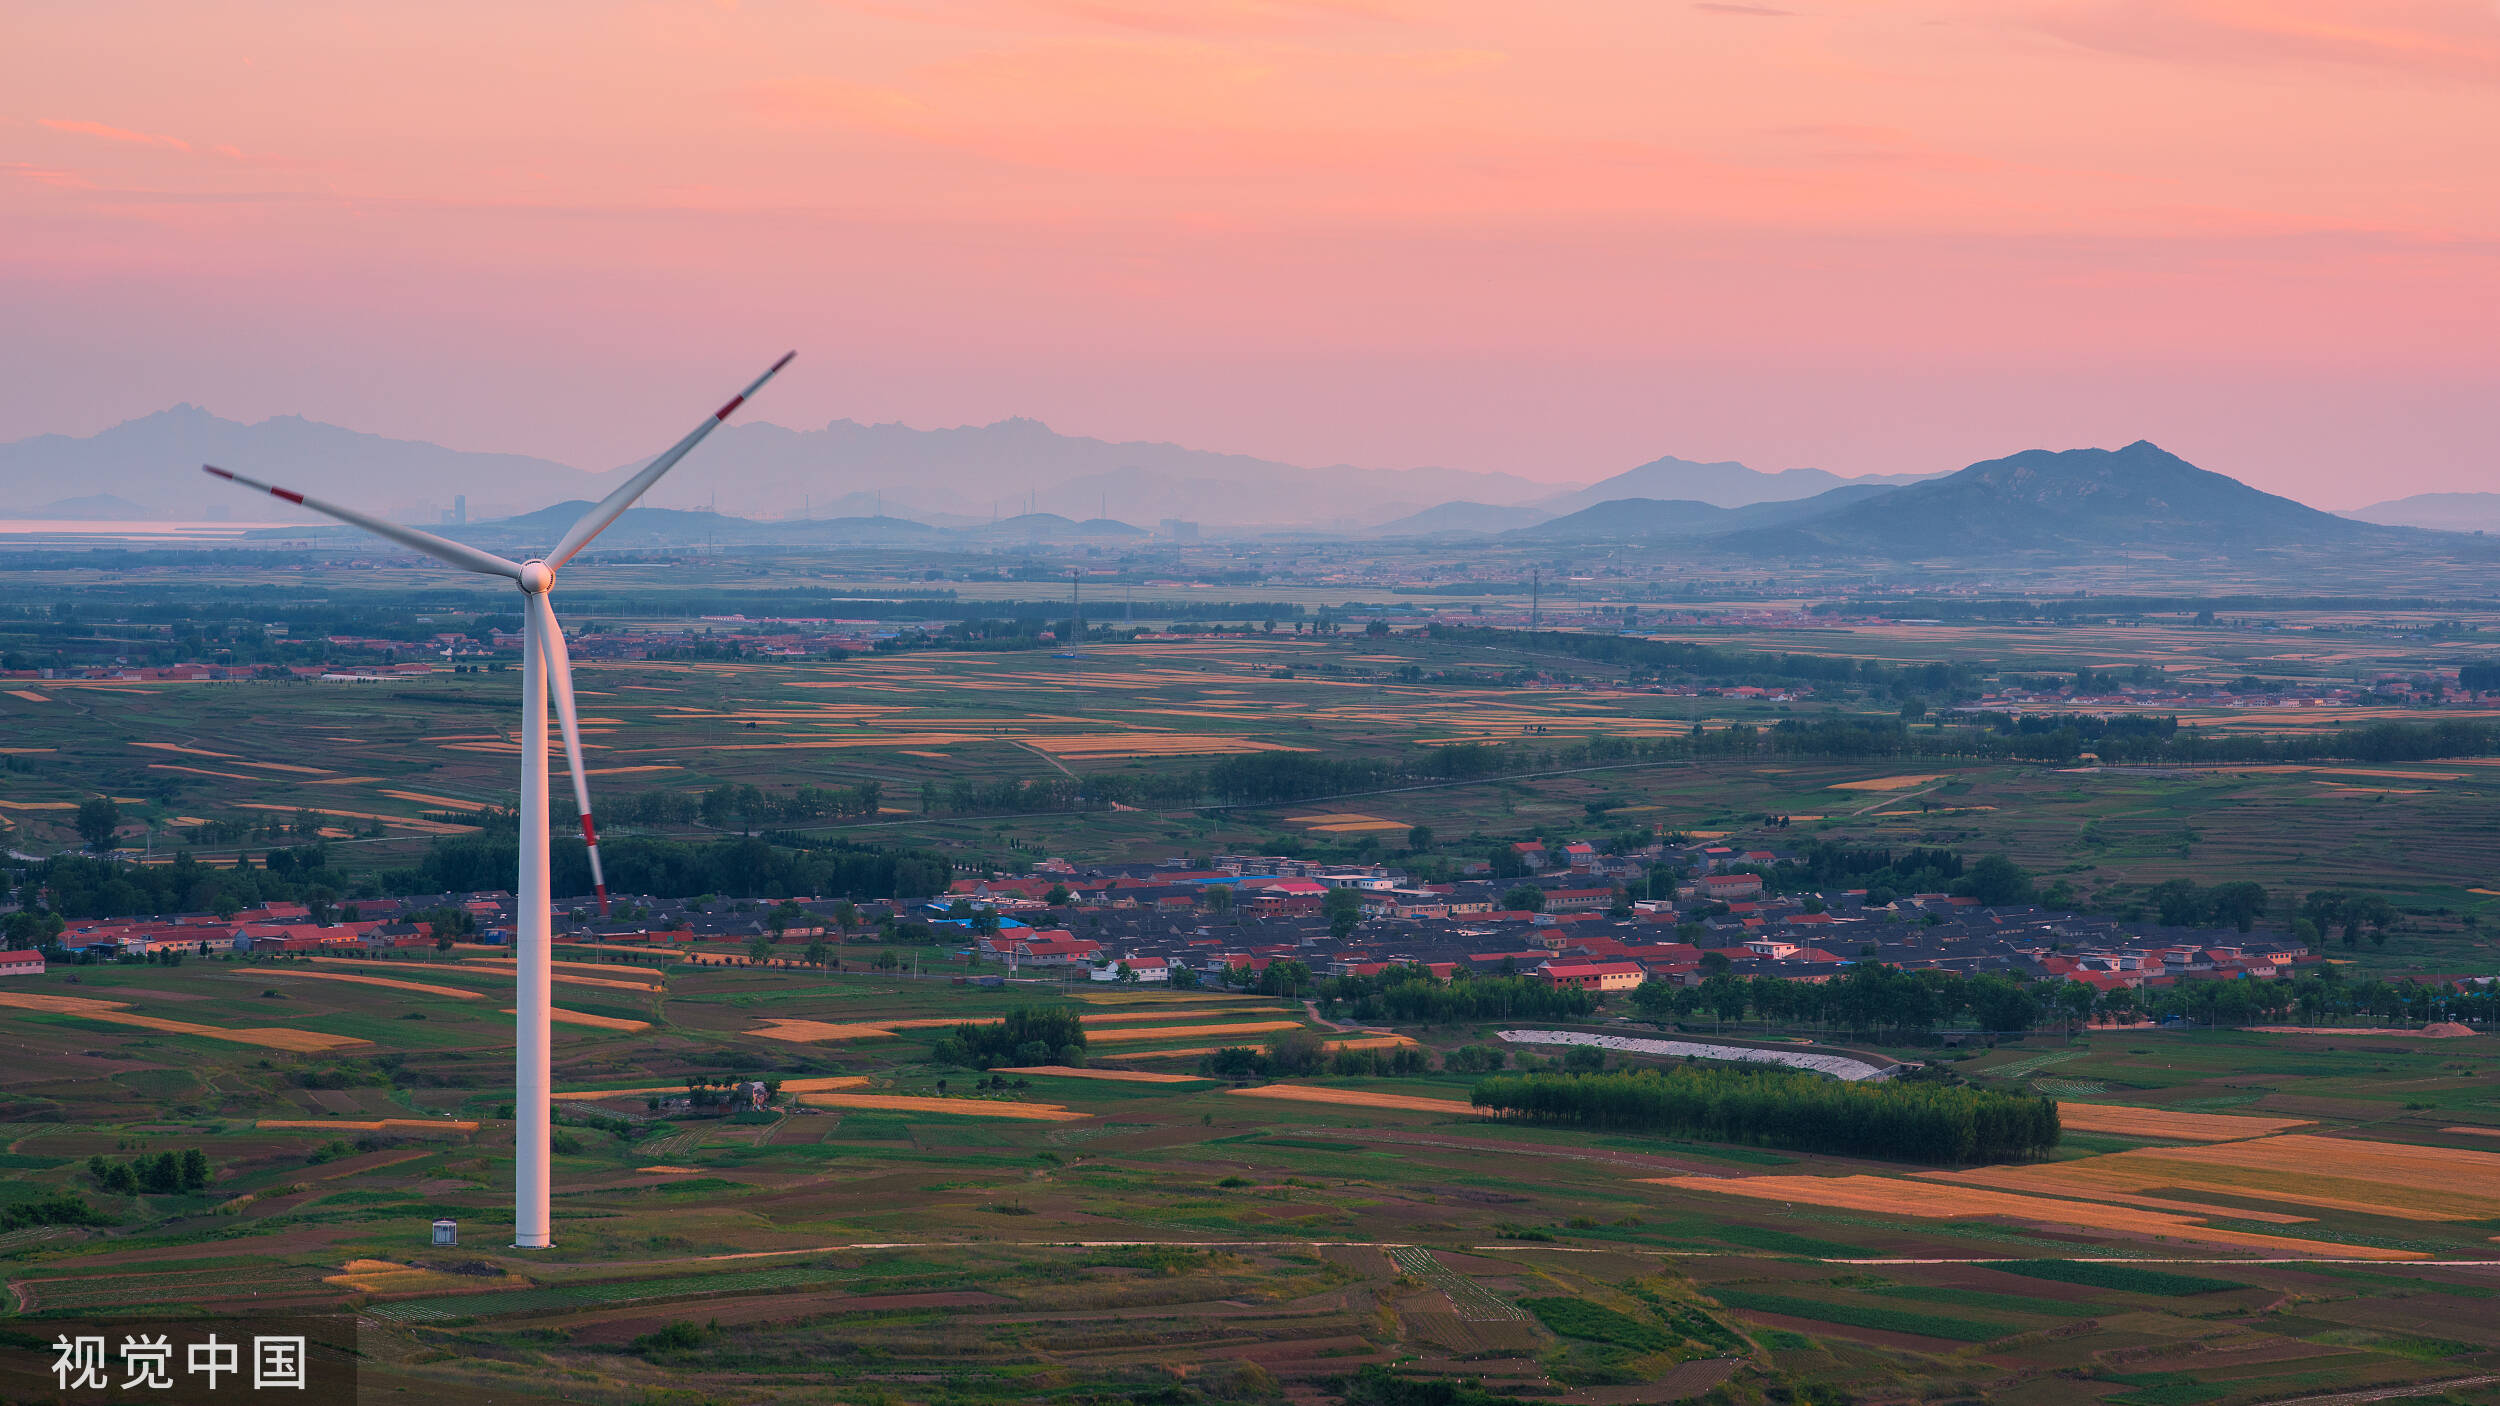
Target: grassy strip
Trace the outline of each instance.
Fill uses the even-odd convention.
[[[2186,1275],[2129,1265],[2044,1259],[1991,1262],[1984,1267],[2007,1273],[2033,1278],[2112,1290],[2166,1296],[2186,1296],[2251,1288],[2244,1282],[2211,1277]]]
[[[369,1315],[391,1321],[419,1323],[559,1310],[632,1301],[723,1294],[814,1285],[854,1276],[857,1272],[812,1265],[799,1265],[734,1272],[598,1282],[385,1303],[367,1308]]]
[[[1721,1303],[1730,1308],[1962,1342],[1984,1342],[2020,1330],[2012,1326],[1931,1315],[1881,1307],[1847,1304],[1746,1290],[1724,1289],[1712,1291]]]

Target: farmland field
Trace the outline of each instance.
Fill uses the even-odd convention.
[[[1476,1111],[1456,1062],[1520,1021],[1323,1020],[1299,1001],[1231,991],[1152,991],[1028,969],[996,988],[973,984],[950,951],[857,936],[838,967],[615,943],[566,944],[556,968],[556,1250],[510,1251],[512,968],[494,947],[420,948],[386,960],[213,959],[58,968],[0,991],[1,1211],[74,1193],[113,1223],[0,1229],[0,1266],[18,1315],[307,1305],[359,1313],[375,1399],[956,1403],[1334,1400],[1364,1368],[1456,1379],[1518,1401],[2223,1406],[2377,1393],[2488,1406],[2500,1371],[2500,1060],[2398,1023],[2252,1030],[2085,1026],[1966,1043],[1852,1044],[1848,1058],[1933,1062],[1939,1077],[2061,1099],[2064,1140],[2033,1163],[1942,1167],[1500,1120]],[[874,806],[772,826],[772,843],[912,845],[971,872],[1247,853],[1459,866],[1532,834],[1678,831],[1738,848],[1834,844],[2005,855],[2086,907],[2124,911],[2170,879],[2383,893],[2403,921],[2331,952],[2349,976],[2481,971],[2500,892],[2500,772],[2489,760],[2134,767],[1949,755],[1661,754],[1665,744],[1790,723],[1906,717],[1898,697],[1661,687],[1534,640],[1260,633],[1090,642],[1082,651],[909,650],[843,659],[581,659],[588,764],[609,843],[765,830],[741,816],[645,823],[639,797],[876,784]],[[513,800],[512,674],[439,672],[374,684],[52,682],[0,694],[0,819],[21,854],[68,845],[81,799],[120,796],[148,865],[182,845],[215,864],[322,837],[344,900]],[[2208,627],[1866,622],[1783,629],[1677,624],[1645,633],[1720,648],[2017,671],[2148,666],[2185,679],[2339,680],[2429,658],[2411,628],[2291,611]],[[1036,1005],[1075,1014],[1084,1063],[1026,1052],[982,1070],[939,1058],[956,1027]],[[1265,798],[1216,795],[1197,779],[1282,758],[1374,765],[1398,782]],[[1209,1057],[1307,1030],[1319,1057],[1421,1056],[1417,1073],[1267,1077]],[[2213,705],[2177,711],[2217,736],[2418,719],[2419,709]],[[1746,1020],[1639,1021],[1616,999],[1582,1028],[1643,1037],[1806,1039]],[[191,1191],[113,1190],[113,1164],[198,1148],[212,1179]],[[697,1112],[688,1089],[774,1080],[771,1111]],[[1076,807],[1064,783],[1100,778],[1144,800]],[[2286,631],[2331,625],[2338,648],[2287,648]],[[460,1223],[457,1247],[429,1243],[436,1217]],[[1343,607],[1316,586],[1275,597]]]
[[[1613,1381],[1761,1389],[1847,1380],[1856,1396],[1910,1400],[1942,1390],[2015,1391],[2046,1367],[2114,1394],[2166,1372],[2195,1373],[2221,1402],[2473,1379],[2500,1356],[2489,1238],[2500,1229],[2500,1155],[2447,1110],[2491,1106],[2493,1079],[2452,1069],[2457,1042],[2386,1037],[2358,1062],[2321,1037],[2132,1030],[1977,1053],[1963,1065],[1980,1082],[2066,1077],[2101,1083],[2093,1144],[2040,1163],[1965,1172],[1504,1124],[1474,1113],[1456,1076],[1227,1083],[1089,1068],[997,1070],[995,1089],[928,1060],[953,1023],[1035,1003],[1102,1015],[1091,1032],[1196,1028],[1213,1008],[1251,1031],[1297,1021],[1280,1004],[1166,998],[1110,1008],[1047,981],[1002,991],[874,974],[654,963],[649,1031],[558,1027],[557,1250],[537,1255],[501,1247],[510,1176],[509,1019],[457,981],[479,964],[450,952],[361,967],[380,981],[279,980],[344,966],[221,959],[34,979],[0,1018],[0,1038],[20,1052],[1,1082],[19,1197],[75,1188],[122,1223],[0,1241],[0,1261],[21,1312],[138,1311],[153,1303],[355,1305],[374,1351],[367,1386],[418,1402],[529,1391],[492,1364],[525,1361],[584,1392],[628,1399],[663,1382],[729,1399],[1053,1397],[1321,1382],[1369,1363],[1481,1377],[1494,1390],[1604,1392]],[[190,1020],[371,1031],[369,1046],[323,1052],[241,1047],[148,1026],[76,1023],[39,998],[94,1000]],[[199,1146],[216,1172],[200,1193],[97,1195],[84,1161]],[[701,1075],[783,1078],[787,1110],[752,1121],[652,1112],[647,1103]],[[874,1020],[881,1039],[798,1045],[717,1015],[777,996]],[[1427,1048],[1487,1039],[1483,1027],[1413,1027]],[[2409,1110],[2424,1079],[2451,1080],[2466,1102]],[[461,1222],[456,1253],[426,1244],[436,1216]],[[690,1324],[664,1353],[645,1341],[672,1323]]]
[[[1771,815],[1793,816],[1791,833],[1853,844],[1999,850],[2084,899],[2121,899],[2173,878],[2369,888],[2416,912],[2413,942],[2359,959],[2387,971],[2444,971],[2469,949],[2458,920],[2486,909],[2500,880],[2500,767],[2468,763],[2397,766],[2314,764],[2160,770],[1970,762],[1908,770],[1881,762],[1696,760],[1537,766],[1536,759],[1588,741],[1636,741],[1854,712],[1847,703],[1660,695],[1593,672],[1566,686],[1413,681],[1400,675],[1539,663],[1533,654],[1459,650],[1424,638],[1330,640],[1280,635],[1107,644],[1076,660],[1031,653],[870,656],[831,662],[582,662],[586,746],[603,811],[640,792],[699,792],[719,784],[880,786],[881,813],[799,827],[820,836],[923,844],[970,864],[1036,851],[1087,861],[1231,851],[1381,856],[1426,824],[1446,852],[1478,853],[1506,836],[1583,816],[1745,840]],[[341,872],[408,862],[431,838],[465,833],[454,813],[512,803],[511,676],[443,674],[362,686],[64,683],[39,703],[0,697],[0,729],[26,744],[0,779],[0,816],[22,847],[63,841],[77,800],[101,789],[168,818],[227,823],[246,827],[308,816],[328,834]],[[1092,776],[1151,778],[1259,748],[1284,754],[1411,764],[1463,741],[1523,749],[1524,768],[1477,780],[1432,781],[1327,803],[1142,806],[1077,811],[986,808],[981,787]],[[2403,714],[2403,710],[2211,711],[2199,725],[2292,733]],[[2251,652],[2209,636],[2194,668],[2236,669]],[[289,736],[285,763],[257,756],[255,738]],[[248,841],[192,845],[213,862],[256,846]],[[610,836],[638,834],[632,822],[607,821]]]

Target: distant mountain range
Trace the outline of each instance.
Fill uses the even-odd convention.
[[[1798,501],[1754,503],[1734,510],[1692,500],[1618,499],[1502,535],[1526,541],[1690,540],[1698,551],[1753,556],[1927,557],[1957,554],[1981,561],[2019,552],[2079,557],[2130,549],[2215,553],[2305,547],[2436,546],[2439,541],[2410,528],[2382,526],[2324,512],[2204,470],[2144,440],[2119,449],[2035,450],[1972,465],[1956,473],[1895,485],[1855,482]]]
[[[2391,526],[2405,526],[2446,531],[2500,533],[2500,493],[2480,492],[2446,492],[2415,495],[2342,512],[2339,516],[2359,521]]]
[[[80,438],[50,434],[0,445],[0,509],[17,510],[58,501],[66,491],[119,498],[151,517],[283,521],[313,517],[268,498],[254,499],[198,473],[200,464],[210,462],[409,521],[436,522],[458,493],[470,496],[474,515],[519,511],[539,504],[601,495],[623,475],[591,475],[552,461],[517,455],[466,452],[357,432],[290,416],[244,425],[187,403]]]
[[[760,521],[894,518],[951,528],[983,528],[1031,513],[1149,525],[1171,517],[1215,526],[1416,535],[1510,530],[1616,498],[1688,499],[1723,508],[1802,498],[1851,481],[1811,468],[1762,474],[1743,465],[1662,458],[1582,489],[1506,475],[1444,469],[1313,468],[1158,443],[1121,443],[1059,434],[1031,418],[931,431],[842,420],[811,431],[752,421],[728,424],[653,493],[655,508],[715,507],[722,515]],[[291,416],[246,425],[185,404],[84,437],[46,435],[0,445],[0,516],[311,519],[273,500],[247,498],[196,473],[208,461],[420,525],[441,525],[463,497],[470,522],[516,517],[548,504],[599,497],[643,462],[594,473],[531,456],[471,452],[373,435]],[[74,504],[89,497],[121,500],[83,513]]]
[[[2302,546],[2439,544],[2418,529],[2500,529],[2500,494],[2427,494],[2337,516],[2252,488],[2140,441],[2116,450],[2027,451],[1939,476],[1841,477],[1816,469],[1761,473],[1739,463],[1659,458],[1586,487],[1562,490],[1515,476],[1436,469],[1307,468],[1237,455],[1058,434],[1030,419],[931,431],[842,421],[811,431],[760,423],[730,424],[603,540],[612,547],[724,542],[831,543],[1141,541],[1166,517],[1214,528],[1555,543],[1672,538],[1709,551],[1782,556],[2074,555],[2120,548],[2222,552]],[[211,461],[437,529],[463,494],[468,518],[452,534],[519,549],[547,542],[639,463],[594,474],[532,456],[475,453],[375,436],[290,416],[244,425],[185,404],[84,438],[49,435],[0,445],[0,515],[60,519],[200,518],[307,522],[284,537],[323,530],[275,499],[242,495],[197,473]]]
[[[1841,487],[1798,500],[1758,502],[1731,508],[1700,501],[1633,498],[1610,500],[1540,524],[1505,533],[1508,538],[1561,541],[1593,541],[1633,537],[1708,538],[1746,529],[1804,520],[1896,491],[1892,485],[1848,483]]]
[[[949,539],[1019,543],[1136,541],[1152,536],[1145,528],[1109,519],[1072,520],[1056,513],[1025,514],[972,528],[945,529],[892,516],[851,516],[764,521],[705,511],[637,507],[626,510],[600,537],[602,550],[668,548],[707,544],[829,545],[838,544],[928,545]],[[430,528],[442,536],[511,554],[527,554],[550,546],[593,505],[586,500],[573,500],[512,517]],[[339,524],[261,529],[244,534],[246,541],[360,540],[359,530]]]
[[[1799,468],[1767,473],[1733,461],[1695,462],[1667,455],[1584,488],[1536,501],[1535,506],[1554,514],[1567,514],[1605,502],[1630,499],[1689,501],[1721,508],[1738,508],[1755,504],[1808,499],[1844,486],[1893,485],[1915,482],[1933,475],[1873,475],[1848,478],[1819,469]]]
[[[2257,548],[2338,545],[2406,538],[2404,531],[2354,522],[2202,469],[2141,439],[2120,449],[2032,450],[1972,465],[1956,473],[1902,487],[1791,522],[1731,535],[1719,544],[1734,551],[1817,551],[1864,555],[1873,547],[1888,555],[1999,554],[2010,551],[2091,551],[2145,547],[2225,552]]]

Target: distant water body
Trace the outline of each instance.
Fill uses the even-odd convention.
[[[45,543],[95,545],[122,542],[157,545],[180,544],[214,544],[234,541],[256,529],[297,525],[259,522],[107,521],[26,519],[0,519],[0,544],[19,546]]]

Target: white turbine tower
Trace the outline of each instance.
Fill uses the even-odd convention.
[[[517,967],[515,1107],[516,1164],[515,1245],[521,1248],[550,1248],[550,959],[549,794],[547,716],[551,688],[600,909],[604,916],[608,905],[579,740],[578,718],[565,640],[548,598],[557,572],[792,359],[788,352],[748,387],[583,516],[545,557],[519,562],[206,464],[204,471],[342,521],[466,570],[511,579],[525,597],[518,894],[514,953]]]

